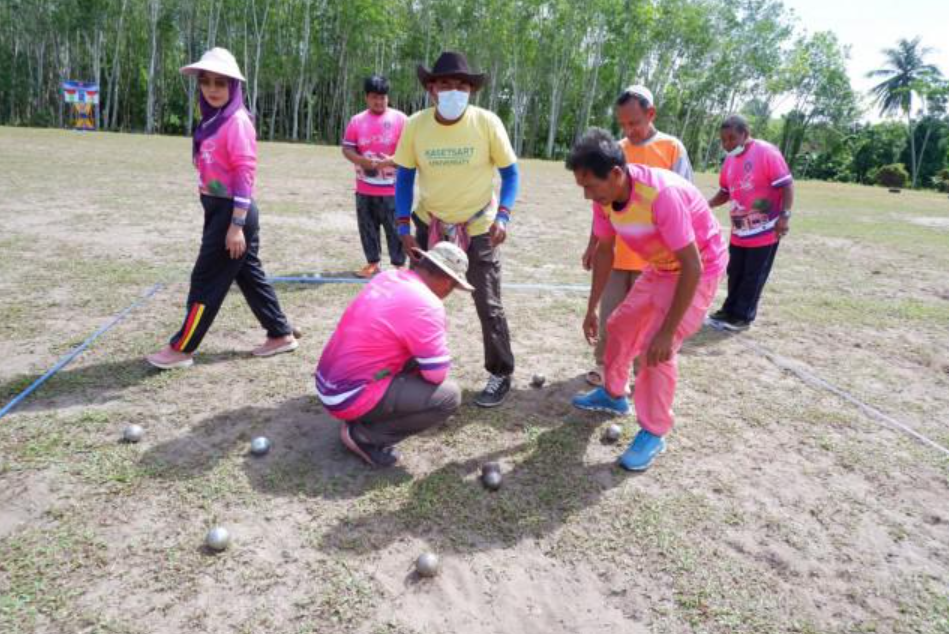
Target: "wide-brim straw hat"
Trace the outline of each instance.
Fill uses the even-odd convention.
[[[421,64],[417,66],[417,75],[422,85],[426,86],[439,78],[459,78],[471,84],[473,92],[479,90],[484,84],[487,78],[485,73],[473,73],[464,54],[450,51],[442,52],[430,71]]]
[[[180,72],[185,75],[198,75],[201,71],[209,72],[235,79],[243,82],[247,82],[241,71],[236,60],[231,52],[224,48],[216,47],[204,53],[199,61],[181,68]]]

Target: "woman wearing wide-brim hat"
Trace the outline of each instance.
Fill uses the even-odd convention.
[[[243,102],[242,84],[245,80],[232,54],[224,48],[215,48],[205,52],[200,61],[181,68],[181,74],[198,76],[201,120],[193,135],[192,158],[199,175],[200,200],[204,210],[204,223],[200,251],[192,272],[186,313],[182,326],[164,349],[147,357],[148,362],[161,369],[185,368],[193,365],[193,355],[212,323],[232,283],[236,281],[254,314],[267,333],[266,341],[251,354],[262,357],[295,350],[298,344],[259,259],[259,234],[258,211],[253,199],[257,156],[255,127]]]
[[[517,159],[504,126],[496,114],[469,104],[470,96],[485,85],[486,75],[471,70],[464,54],[444,51],[430,69],[420,65],[416,73],[435,106],[416,113],[407,122],[394,157],[398,169],[396,181],[396,207],[397,227],[407,253],[413,253],[421,241],[423,247],[445,240],[455,243],[466,252],[470,264],[467,274],[482,328],[486,370],[490,374],[485,388],[474,401],[483,408],[501,405],[510,390],[514,361],[508,325],[501,300],[500,246],[505,239],[518,189]],[[416,175],[420,186],[417,215],[424,221],[417,238],[411,235],[410,221]],[[493,181],[496,170],[500,172],[502,181],[499,196],[495,195]]]

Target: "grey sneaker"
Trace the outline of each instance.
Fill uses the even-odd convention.
[[[740,332],[748,330],[750,327],[751,323],[745,320],[734,318],[728,318],[730,319],[722,320],[719,322],[724,329],[731,332]]]

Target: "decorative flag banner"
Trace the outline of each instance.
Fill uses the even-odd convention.
[[[64,81],[62,85],[66,103],[86,103],[96,105],[99,103],[99,87],[97,83],[76,81]]]
[[[70,81],[62,82],[64,100],[70,109],[70,125],[74,130],[85,131],[95,130],[96,125],[95,111],[99,103],[99,87],[97,83],[76,81]]]

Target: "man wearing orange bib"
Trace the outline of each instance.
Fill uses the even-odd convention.
[[[685,146],[675,137],[658,131],[654,125],[656,110],[651,91],[644,86],[634,85],[625,89],[616,100],[614,110],[617,122],[624,132],[624,138],[619,141],[628,163],[638,164],[670,170],[693,182],[693,172]],[[605,353],[607,344],[606,323],[616,307],[623,301],[646,266],[646,261],[630,249],[623,241],[616,240],[613,266],[600,302],[600,336],[595,346],[594,354],[596,367],[587,373],[586,379],[591,385],[599,386],[603,383]],[[582,262],[585,270],[591,270],[598,239],[591,233]]]

